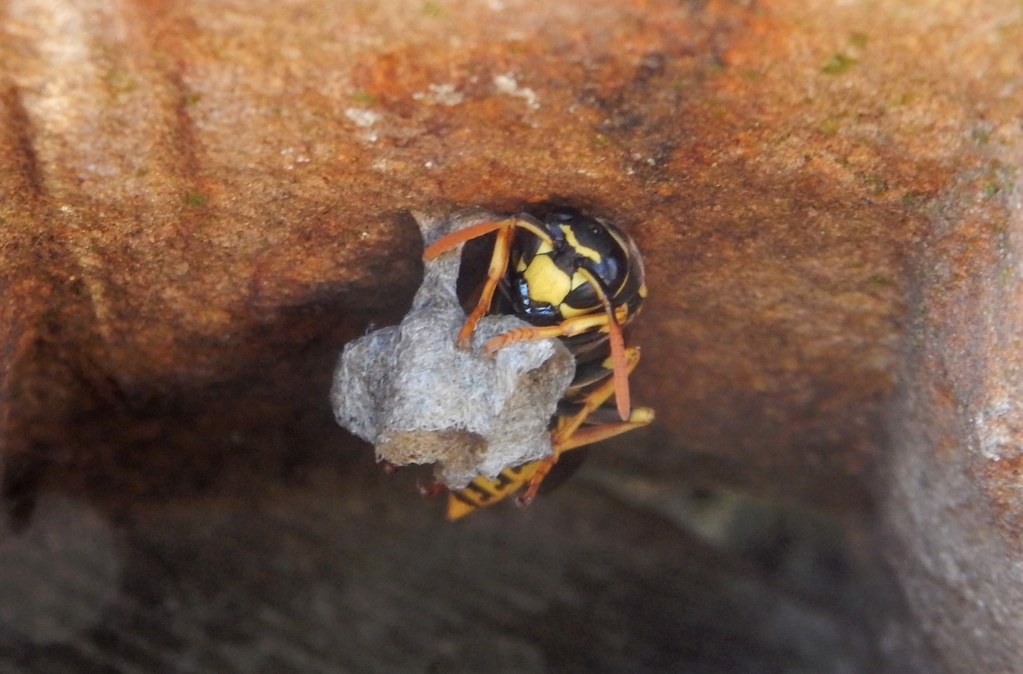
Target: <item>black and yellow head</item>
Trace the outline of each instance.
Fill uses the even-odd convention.
[[[602,291],[615,307],[627,306],[624,322],[634,315],[646,293],[642,260],[632,240],[613,224],[605,220],[592,217],[570,208],[558,208],[547,212],[540,218],[530,218],[532,227],[518,228],[512,246],[507,292],[515,314],[534,325],[552,325],[568,319],[605,310],[599,295]]]

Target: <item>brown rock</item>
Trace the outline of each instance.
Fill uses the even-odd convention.
[[[327,398],[334,359],[370,323],[393,324],[407,308],[421,275],[419,237],[405,210],[477,207],[505,211],[552,195],[621,223],[645,253],[651,296],[632,339],[644,348],[632,396],[659,413],[655,427],[626,436],[598,464],[618,478],[677,491],[683,481],[831,513],[854,530],[866,558],[885,552],[911,610],[881,604],[862,650],[846,654],[860,671],[1020,671],[1023,630],[1020,555],[1020,167],[1023,22],[1015,2],[902,3],[548,2],[497,0],[490,2],[95,3],[13,0],[0,11],[0,429],[5,504],[23,518],[39,489],[64,491],[111,515],[147,517],[174,530],[175,507],[201,518],[195,497],[247,494],[335,466],[341,476],[369,450],[333,425]],[[347,507],[359,514],[360,483],[350,480]],[[649,519],[608,517],[646,532]],[[667,637],[648,648],[663,654],[674,642]]]

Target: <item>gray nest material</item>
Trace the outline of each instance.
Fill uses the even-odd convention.
[[[548,424],[574,375],[575,359],[557,338],[512,343],[490,358],[481,347],[491,337],[528,323],[510,315],[486,316],[479,322],[468,350],[456,347],[456,336],[466,318],[456,295],[462,245],[425,264],[424,279],[407,314],[399,325],[378,330],[346,345],[333,378],[331,399],[337,423],[375,446],[377,460],[397,465],[435,463],[436,479],[452,489],[460,489],[480,475],[491,479],[504,469],[552,455]],[[476,209],[437,219],[415,214],[426,245],[449,233],[500,216]]]

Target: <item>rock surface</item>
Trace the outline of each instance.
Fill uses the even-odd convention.
[[[259,671],[458,671],[482,656],[452,634],[474,633],[504,659],[545,671],[767,671],[1018,672],[1023,642],[1020,376],[1023,17],[1018,2],[736,2],[468,0],[352,2],[9,0],[0,9],[0,493],[14,527],[0,547],[33,564],[37,604],[3,610],[0,631],[4,671]],[[650,296],[633,336],[644,357],[632,380],[634,402],[657,409],[657,424],[609,444],[573,484],[524,515],[512,509],[476,514],[464,529],[436,528],[440,515],[363,469],[371,449],[335,428],[327,396],[336,355],[371,324],[393,325],[406,312],[422,276],[420,237],[406,211],[477,206],[502,212],[550,195],[621,223],[645,253]],[[693,515],[686,485],[752,499],[723,517]],[[48,592],[80,593],[83,577],[110,608],[61,619]],[[749,514],[780,510],[808,525],[776,528]],[[430,549],[422,564],[400,556],[418,544]],[[334,642],[346,610],[360,623]],[[715,530],[710,538],[693,537],[688,526]]]

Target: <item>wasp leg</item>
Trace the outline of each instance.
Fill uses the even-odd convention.
[[[633,409],[626,421],[579,429],[556,446],[554,455],[536,462],[537,466],[527,483],[526,491],[516,499],[516,504],[522,507],[529,505],[535,497],[542,481],[554,466],[561,454],[568,451],[616,436],[646,425],[652,422],[654,418],[654,412],[651,408],[642,407]]]
[[[430,483],[417,485],[420,495],[425,498],[431,498],[447,490],[447,486],[440,482],[432,482]]]
[[[494,355],[497,351],[514,342],[538,339],[573,336],[595,329],[606,329],[609,322],[608,316],[604,314],[588,314],[567,319],[558,324],[549,326],[525,326],[509,330],[488,340],[484,345],[485,351],[490,355]],[[616,308],[616,317],[620,323],[625,313],[625,306]]]
[[[648,408],[633,408],[628,421],[581,428],[582,424],[601,407],[615,391],[615,384],[613,380],[604,381],[579,401],[581,409],[570,416],[560,416],[552,433],[553,456],[502,471],[495,479],[477,478],[464,489],[449,494],[447,515],[450,520],[458,519],[478,509],[492,504],[503,499],[527,485],[527,491],[519,500],[520,505],[526,505],[531,501],[544,478],[563,453],[628,431],[650,423],[654,417],[654,411]],[[627,373],[631,373],[641,359],[638,347],[631,347],[625,350]]]
[[[527,505],[534,499],[541,483],[562,453],[618,435],[648,424],[654,419],[654,411],[649,408],[637,408],[631,411],[627,419],[621,422],[604,424],[596,426],[581,428],[582,424],[597,410],[602,406],[613,393],[617,394],[617,381],[613,379],[604,382],[585,396],[580,402],[582,406],[580,410],[571,416],[559,417],[555,428],[552,432],[553,455],[537,463],[542,463],[529,479],[526,490],[516,501],[521,506]],[[641,354],[637,346],[623,350],[624,372],[626,377],[632,372],[639,362]]]
[[[489,311],[496,288],[505,274],[509,260],[511,240],[515,230],[513,226],[506,226],[498,230],[486,278],[476,305],[465,321],[458,334],[457,343],[461,348],[466,348],[479,320]]]
[[[520,216],[500,220],[483,222],[444,236],[431,244],[424,251],[424,259],[428,261],[457,246],[478,237],[497,231],[497,236],[492,253],[486,279],[476,305],[458,333],[457,342],[460,347],[466,348],[478,322],[490,308],[496,288],[506,271],[509,260],[511,242],[516,226],[526,229],[543,240],[551,244],[551,238],[542,228]]]
[[[425,248],[423,258],[428,261],[432,260],[459,245],[502,228],[509,226],[511,219],[503,219],[484,222],[470,226],[442,237]]]
[[[459,519],[470,513],[504,499],[525,486],[527,490],[516,502],[521,506],[528,505],[534,498],[543,480],[563,453],[595,442],[613,437],[648,424],[655,418],[652,408],[633,408],[628,421],[579,429],[556,446],[554,456],[504,470],[493,480],[481,477],[475,479],[466,488],[448,493],[447,519],[452,520]]]
[[[613,393],[617,395],[618,383],[614,378],[603,382],[583,397],[579,402],[582,408],[570,416],[563,416],[558,418],[557,425],[552,433],[552,446],[558,447],[566,442],[576,432],[589,416],[604,404]],[[624,364],[624,373],[626,377],[631,374],[640,361],[640,351],[638,347],[631,347],[624,350],[623,356]]]
[[[425,248],[423,258],[429,261],[454,248],[471,240],[506,227],[518,227],[526,229],[548,244],[552,244],[552,240],[549,234],[536,222],[530,222],[530,216],[521,215],[497,220],[487,221],[470,226],[442,237]]]
[[[591,286],[597,294],[605,310],[607,318],[607,328],[612,361],[613,365],[612,369],[617,410],[622,421],[629,419],[631,403],[628,382],[627,360],[625,354],[624,336],[613,306],[604,285],[599,279],[584,268],[577,270],[588,278]]]
[[[567,451],[608,439],[637,428],[650,424],[655,418],[655,413],[652,408],[644,407],[638,407],[633,409],[628,420],[623,422],[617,422],[581,428],[572,435],[564,440],[557,450],[559,455]]]
[[[627,360],[620,325],[628,309],[623,305],[612,311],[608,303],[606,314],[588,314],[567,319],[553,326],[526,326],[510,330],[488,340],[484,345],[485,352],[492,355],[505,346],[518,341],[572,336],[596,329],[608,332],[612,354],[614,389],[619,416],[623,421],[629,418],[630,398],[628,383]]]

